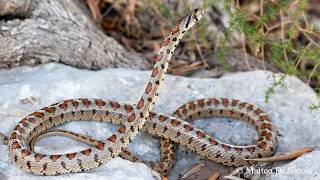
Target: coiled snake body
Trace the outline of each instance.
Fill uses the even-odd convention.
[[[246,160],[254,158],[265,157],[272,155],[276,144],[276,138],[270,118],[259,108],[251,104],[234,99],[220,98],[203,99],[190,102],[182,106],[170,116],[158,113],[150,112],[158,95],[159,90],[167,70],[170,59],[175,48],[182,37],[203,15],[203,10],[195,9],[180,20],[172,30],[170,34],[163,42],[155,65],[152,71],[150,80],[147,84],[143,94],[136,105],[123,104],[113,101],[98,99],[73,99],[54,104],[46,107],[29,115],[20,121],[11,134],[8,142],[11,154],[17,166],[27,172],[42,175],[54,175],[75,172],[80,172],[100,166],[119,154],[124,151],[129,142],[134,138],[141,129],[151,134],[174,142],[185,146],[203,156],[207,158],[229,166],[242,166],[254,163]],[[116,123],[120,126],[114,134],[109,137],[104,141],[96,141],[87,138],[87,140],[92,142],[92,147],[79,152],[63,154],[53,154],[49,155],[37,153],[33,151],[33,141],[46,133],[50,133],[50,129],[67,122],[76,120],[92,120]],[[223,143],[210,136],[205,132],[192,126],[187,120],[191,120],[199,118],[208,118],[214,116],[228,117],[240,119],[250,123],[257,129],[259,137],[256,145],[242,146],[235,146]],[[162,151],[162,156],[164,161],[173,158],[169,155],[170,151]],[[162,148],[173,147],[168,144],[163,143]],[[75,134],[80,140],[85,138]],[[163,164],[157,168],[164,168]]]

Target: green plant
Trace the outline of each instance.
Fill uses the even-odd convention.
[[[226,55],[230,49],[229,44],[232,40],[231,35],[236,32],[240,33],[242,37],[242,47],[243,51],[260,59],[263,63],[267,62],[279,68],[284,75],[272,76],[273,80],[270,86],[265,91],[265,102],[269,102],[272,95],[278,86],[285,87],[284,80],[289,75],[293,75],[298,77],[303,81],[307,83],[320,95],[320,42],[320,31],[310,24],[306,15],[306,9],[311,2],[306,0],[294,0],[290,1],[286,0],[268,1],[261,0],[257,1],[240,1],[249,4],[258,2],[259,8],[253,16],[255,20],[248,20],[248,13],[242,9],[243,4],[238,0],[226,0],[222,1],[208,0],[203,0],[203,5],[205,9],[210,9],[212,6],[221,5],[230,18],[229,25],[224,32],[224,37],[219,39],[218,59],[221,63],[223,68],[228,71],[228,66],[225,62]],[[212,44],[212,37],[208,37],[208,33],[206,33],[206,25],[211,22],[204,20],[197,32],[197,42],[206,47],[217,47]],[[311,105],[312,109],[320,109],[319,105]],[[310,64],[312,69],[303,67],[304,64]],[[245,59],[250,70],[249,62],[246,56]],[[320,7],[317,3],[313,4]]]
[[[270,86],[271,87],[268,87],[265,91],[265,102],[267,103],[269,102],[271,97],[274,92],[276,87],[281,86],[282,88],[286,88],[285,80],[286,74],[282,74],[278,75],[274,74],[272,76],[272,82]]]
[[[319,110],[320,108],[320,102],[318,105],[314,104],[310,105],[309,108],[311,111]]]
[[[320,37],[319,31],[311,26],[308,26],[308,22],[301,22],[301,18],[309,1],[301,0],[290,1],[282,0],[266,3],[262,0],[260,0],[260,6],[262,13],[254,24],[248,22],[237,1],[236,4],[230,0],[224,0],[224,8],[231,18],[228,31],[237,31],[243,34],[246,39],[248,45],[253,47],[256,49],[264,49],[264,47],[268,47],[268,53],[263,53],[261,58],[262,60],[267,59],[272,63],[274,63],[285,74],[279,77],[273,76],[273,81],[270,87],[265,92],[265,101],[269,102],[271,96],[277,86],[284,86],[283,82],[287,74],[296,76],[308,83],[313,79],[318,83],[314,89],[319,95],[320,77],[320,71],[317,69],[320,63],[320,46],[309,35],[311,34],[315,36]],[[268,29],[268,23],[276,21],[278,18],[281,35],[278,39],[270,38],[267,34],[271,32]],[[302,60],[315,66],[311,71],[299,67]],[[297,37],[299,33],[304,37],[304,41],[297,41]],[[312,106],[313,109],[319,108],[319,106]],[[284,22],[285,17],[289,22]]]

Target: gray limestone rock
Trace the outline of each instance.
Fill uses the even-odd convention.
[[[317,151],[305,155],[294,161],[279,165],[280,167],[309,168],[311,172],[307,179],[319,179],[319,173],[320,115],[319,111],[310,111],[308,106],[312,104],[318,104],[320,100],[311,88],[296,78],[290,76],[285,80],[286,88],[276,88],[275,92],[267,105],[264,101],[265,90],[272,82],[272,73],[267,71],[253,71],[226,75],[218,79],[202,79],[167,76],[153,111],[170,114],[177,108],[188,101],[201,98],[218,97],[229,97],[244,100],[260,106],[272,119],[278,129],[279,137],[279,143],[277,153],[284,152],[308,146],[314,146]],[[0,132],[8,135],[17,123],[26,115],[47,105],[67,99],[84,97],[93,98],[111,99],[117,101],[135,104],[142,93],[150,72],[125,69],[107,69],[99,71],[82,70],[59,64],[50,63],[34,67],[21,67],[10,70],[0,70]],[[133,163],[118,157],[108,163],[88,172],[49,177],[45,179],[59,179],[63,177],[68,179],[154,179],[155,177],[152,172],[146,165],[139,163]],[[250,126],[240,122],[222,118],[213,118],[208,120],[194,121],[194,125],[211,133],[215,137],[225,142],[241,145],[254,143],[257,135]],[[61,137],[52,137],[41,140],[35,150],[45,153],[52,153],[78,151],[83,149],[86,145]],[[71,122],[62,127],[71,130],[98,138],[103,139],[115,131],[115,125],[98,122]],[[26,173],[16,168],[9,154],[7,146],[0,144],[0,179],[41,179],[41,177]],[[158,140],[142,133],[128,146],[145,160],[155,160],[159,157]],[[186,172],[191,167],[203,160],[199,156],[180,146],[178,150],[177,162],[170,175],[170,179],[176,179]],[[273,179],[304,179],[304,175],[294,174],[285,175],[279,174],[266,177]],[[221,172],[230,172],[231,168],[217,166]]]

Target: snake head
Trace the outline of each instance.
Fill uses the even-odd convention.
[[[202,18],[204,14],[204,10],[200,8],[198,8],[193,10],[177,22],[177,26],[180,26],[180,29],[184,29],[182,30],[186,31],[190,28]]]

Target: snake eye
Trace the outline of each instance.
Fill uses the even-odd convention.
[[[197,8],[195,9],[194,9],[192,17],[195,21],[199,21],[199,19],[203,16],[204,12],[204,10],[202,9]]]

